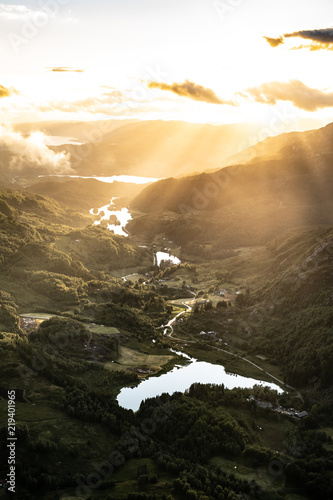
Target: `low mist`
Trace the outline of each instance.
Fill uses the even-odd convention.
[[[9,127],[0,124],[0,159],[3,160],[3,156],[5,156],[8,167],[11,171],[21,171],[25,169],[38,170],[44,173],[57,174],[68,174],[73,172],[70,161],[70,155],[64,152],[56,153],[50,149],[46,144],[47,137],[44,133],[37,131],[25,136],[18,132],[14,131]]]

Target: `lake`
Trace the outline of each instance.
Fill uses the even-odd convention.
[[[110,183],[119,182],[123,183],[146,184],[156,182],[162,179],[158,178],[152,178],[137,176],[124,175],[102,176],[90,176],[68,175],[54,175],[50,174],[48,175],[39,175],[40,178],[45,177],[71,178],[88,179],[93,179],[97,180],[101,182]]]
[[[79,142],[77,138],[60,136],[46,136],[45,143],[48,146],[59,146],[68,144],[73,145],[81,145],[84,143]]]
[[[111,216],[115,216],[118,223],[114,224],[110,223],[107,226],[108,229],[114,232],[114,234],[121,235],[127,237],[128,233],[124,230],[127,224],[132,218],[132,217],[128,209],[125,207],[119,210],[110,210],[110,208],[114,203],[114,198],[112,198],[109,204],[102,207],[98,209],[97,213],[98,214],[94,213],[94,209],[90,209],[90,214],[98,216],[103,212],[104,214],[100,219],[94,222],[94,225],[98,225],[104,220],[109,220]]]
[[[160,266],[162,261],[167,261],[172,263],[173,264],[177,265],[181,263],[180,259],[166,252],[161,251],[157,251],[155,256],[155,260],[154,264],[158,266]]]
[[[156,397],[164,393],[172,394],[178,391],[183,393],[187,389],[194,383],[213,384],[224,384],[225,387],[231,389],[238,387],[245,388],[251,388],[255,385],[265,385],[281,393],[284,392],[278,385],[226,372],[224,366],[195,360],[190,358],[192,362],[186,366],[177,365],[172,370],[165,374],[158,376],[154,376],[144,380],[137,386],[133,388],[126,387],[121,390],[117,397],[118,404],[125,409],[138,410],[142,401],[148,398]]]

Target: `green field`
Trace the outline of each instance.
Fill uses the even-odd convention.
[[[89,331],[90,331],[94,333],[108,335],[115,335],[120,333],[119,329],[118,328],[102,326],[103,325],[89,325]]]
[[[119,346],[119,357],[116,363],[105,363],[106,368],[111,369],[119,369],[119,364],[123,369],[140,368],[145,368],[153,373],[155,373],[159,371],[168,363],[175,357],[171,355],[157,355],[145,353],[141,351],[136,350],[123,346]]]

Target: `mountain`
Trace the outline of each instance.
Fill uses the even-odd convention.
[[[277,144],[290,143],[289,139],[268,139],[258,146],[253,146],[261,135],[261,126],[252,124],[242,124],[216,125],[156,120],[147,121],[125,120],[106,120],[90,122],[43,122],[18,124],[13,128],[26,136],[34,131],[41,131],[49,137],[49,148],[57,153],[70,153],[70,164],[62,165],[63,173],[68,173],[71,165],[72,172],[81,175],[117,175],[121,174],[145,176],[157,178],[176,177],[221,168],[230,163],[242,163],[261,153],[265,155],[274,153]],[[20,173],[16,170],[8,171],[8,166],[17,152],[2,150],[0,156],[0,182],[8,187],[8,183],[13,182],[19,177],[37,176],[46,172],[57,173],[57,168],[49,163],[41,165],[34,161],[32,157],[27,157],[27,161],[20,163]],[[73,140],[74,143],[62,144],[60,143]],[[243,152],[238,154],[241,149],[251,146]]]
[[[333,365],[333,232],[332,227],[312,227],[308,228],[293,228],[273,239],[265,246],[243,251],[239,250],[231,256],[211,263],[206,268],[206,274],[210,274],[210,287],[221,290],[220,276],[227,276],[228,285],[222,285],[226,288],[236,285],[241,291],[235,301],[236,310],[235,314],[224,308],[213,310],[201,310],[195,315],[188,315],[176,329],[175,336],[184,338],[184,332],[190,338],[196,332],[212,330],[223,333],[223,338],[228,344],[228,349],[236,346],[255,358],[266,357],[282,368],[281,379],[292,386],[302,387],[304,397],[313,397],[312,391],[321,391],[322,405],[326,399],[332,403]],[[225,326],[231,317],[230,326]],[[211,269],[217,270],[212,274]]]
[[[98,120],[88,122],[66,121],[34,122],[20,123],[13,125],[13,129],[27,135],[35,131],[40,131],[51,137],[54,136],[66,139],[74,139],[79,142],[99,142],[105,133],[109,133],[113,130],[128,123],[134,122],[136,120]]]
[[[35,194],[40,194],[51,198],[63,205],[68,205],[77,210],[87,212],[92,208],[98,208],[109,203],[112,197],[119,197],[129,199],[137,195],[145,186],[136,184],[119,182],[109,183],[102,182],[95,179],[83,179],[79,178],[73,179],[50,177],[42,179],[31,185],[26,186],[26,190]],[[123,200],[125,204],[127,200]]]
[[[333,225],[333,144],[331,140],[333,129],[332,125],[311,133],[305,131],[302,143],[302,135],[298,135],[298,147],[291,143],[286,144],[286,137],[271,139],[274,144],[283,145],[275,155],[259,156],[246,164],[229,166],[212,173],[205,173],[179,178],[168,178],[147,187],[130,203],[131,208],[146,214],[138,218],[129,225],[130,231],[135,234],[146,231],[150,221],[154,222],[158,217],[158,212],[168,214],[168,218],[160,217],[159,232],[165,232],[169,238],[182,244],[187,244],[191,241],[236,245],[241,243],[245,245],[262,244],[275,235],[280,234],[288,228],[309,225]]]
[[[12,294],[16,298],[20,305],[52,307],[54,300],[58,303],[77,302],[84,296],[85,282],[99,277],[101,272],[133,266],[150,265],[152,258],[143,248],[138,248],[122,236],[116,236],[105,228],[93,226],[91,217],[83,215],[67,206],[62,206],[49,198],[22,191],[2,190],[0,194],[0,271],[1,289]]]
[[[274,357],[283,368],[285,379],[293,386],[310,388],[316,386],[327,390],[325,395],[332,394],[333,374],[333,337],[332,333],[333,319],[333,232],[331,228],[312,228],[293,230],[274,240],[266,247],[272,258],[270,279],[256,293],[257,305],[249,309],[247,316],[255,323],[260,310],[265,312],[265,319],[256,329],[254,342],[260,351]]]
[[[304,132],[294,132],[282,134],[274,137],[270,137],[232,156],[228,160],[228,164],[235,164],[247,162],[256,158],[274,156],[278,154],[283,148],[288,148],[294,151],[303,152],[309,155],[325,154],[325,152],[332,152],[333,144],[333,122],[324,127],[317,129]]]
[[[248,145],[254,125],[244,124],[225,125],[219,126],[173,121],[154,121],[136,122],[121,126],[110,132],[101,136],[99,142],[82,145],[68,145],[53,147],[53,151],[66,151],[71,154],[73,167],[78,175],[117,175],[121,174],[145,176],[157,178],[182,175],[217,168],[226,164],[226,159],[239,149],[239,144],[246,142]]]

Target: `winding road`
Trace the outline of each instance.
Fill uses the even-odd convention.
[[[163,334],[172,337],[173,331],[173,327],[172,325],[177,319],[179,317],[187,312],[191,311],[192,309],[192,307],[188,305],[185,301],[182,301],[182,303],[187,309],[179,313],[174,317],[165,325],[163,325],[160,327],[158,328],[163,328]],[[167,329],[170,328],[170,332],[171,333],[167,334]]]
[[[289,385],[285,384],[285,382],[266,371],[261,367],[248,359],[221,348],[208,344],[212,348],[242,360],[250,364],[276,381],[281,385],[294,391],[304,404],[304,401],[299,391],[295,388]],[[187,312],[191,311],[192,307],[183,299],[182,303],[187,309],[179,313],[174,317],[165,325],[158,328],[163,328],[163,334],[174,339],[178,341],[190,343],[195,343],[195,341],[191,341],[183,339],[172,337],[174,330],[172,325],[177,319],[179,317]],[[190,292],[195,296],[196,296],[194,292]],[[169,333],[166,332],[170,329]],[[191,302],[193,305],[193,300]]]
[[[279,379],[273,375],[263,369],[263,368],[249,360],[248,359],[220,348],[210,345],[210,347],[216,350],[221,351],[244,361],[252,365],[270,377],[275,380],[281,385],[293,390],[297,393],[297,395],[301,400],[304,404],[304,401],[299,391],[295,388],[289,385],[285,384],[285,382]]]

